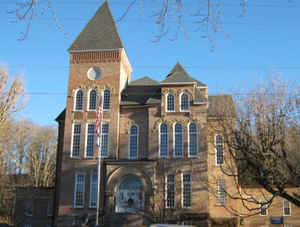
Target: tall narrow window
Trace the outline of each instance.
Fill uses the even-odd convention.
[[[166,176],[166,208],[175,208],[175,184],[175,176],[174,174],[170,174]]]
[[[185,174],[182,174],[182,207],[185,208],[191,208],[192,204],[192,175],[189,173]]]
[[[101,128],[101,157],[108,157],[109,143],[109,123],[102,123]]]
[[[262,216],[266,216],[267,215],[267,211],[266,204],[262,203],[260,205],[260,215]]]
[[[290,202],[288,200],[284,200],[283,203],[283,215],[286,216],[290,216],[291,214],[291,209]]]
[[[180,110],[183,111],[188,111],[190,107],[189,102],[189,95],[185,93],[183,93],[182,95],[181,93],[180,102]]]
[[[85,179],[85,175],[81,173],[76,173],[75,176],[75,181],[74,198],[74,208],[83,208],[84,204],[84,191]]]
[[[88,109],[91,110],[96,110],[97,97],[97,93],[96,90],[91,90],[89,93],[89,104]]]
[[[82,110],[83,108],[83,92],[82,90],[78,90],[76,93],[75,106],[75,110]]]
[[[71,150],[72,157],[79,157],[80,151],[81,132],[81,124],[75,124],[73,125],[73,129],[72,146],[72,152]]]
[[[28,199],[29,200],[25,200],[24,209],[24,216],[32,216],[33,214],[33,201]]]
[[[138,153],[138,129],[136,125],[132,125],[134,126],[131,126],[130,130],[129,147],[129,158],[132,159],[137,159]]]
[[[216,164],[218,165],[222,165],[224,162],[224,152],[223,137],[220,135],[216,135],[215,139],[216,153]]]
[[[86,157],[93,157],[94,155],[94,148],[95,132],[95,124],[87,124],[86,142]]]
[[[177,157],[182,157],[183,155],[183,127],[181,123],[176,123],[174,129],[174,156]]]
[[[160,141],[159,139],[160,144],[159,151],[160,157],[168,157],[169,154],[168,141],[169,143],[168,138],[168,125],[166,123],[162,123],[160,126]]]
[[[169,112],[175,111],[175,98],[173,94],[168,94],[167,96],[167,101],[166,99],[167,103],[166,107],[167,105],[166,111]]]
[[[197,125],[194,123],[190,123],[189,126],[189,135],[188,133],[189,139],[189,155],[190,157],[197,156],[198,154],[198,140]]]
[[[89,207],[92,208],[96,208],[97,206],[97,199],[98,195],[97,197],[98,191],[98,177],[96,172],[92,172],[90,176],[90,194]]]
[[[110,108],[111,97],[111,93],[109,89],[105,89],[103,93],[103,110],[109,110]]]
[[[225,180],[223,179],[218,179],[217,182],[217,205],[221,205],[219,206],[225,205],[226,201],[226,189]]]

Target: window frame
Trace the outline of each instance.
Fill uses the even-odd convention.
[[[110,111],[111,107],[111,90],[107,88],[103,90],[102,95],[102,110],[105,111]],[[105,101],[105,96],[106,92],[109,92],[109,97],[108,102],[109,100],[108,104],[108,108],[104,105],[106,105],[105,103],[106,99]]]
[[[165,176],[165,205],[166,209],[175,209],[176,207],[176,174],[174,173],[170,173]],[[169,185],[173,186],[174,196],[173,201],[174,199],[174,206],[168,206],[168,187]],[[174,176],[174,182],[168,182],[168,176],[169,176],[172,175]]]
[[[166,103],[165,107],[165,111],[168,112],[175,112],[176,106],[176,99],[175,94],[171,93],[167,93],[166,96],[165,103]],[[173,97],[173,110],[169,110],[168,107],[168,97],[171,96]]]
[[[139,150],[139,128],[137,124],[132,124],[129,129],[129,136],[128,140],[129,138],[128,145],[128,159],[134,160],[138,159],[139,155],[138,156]],[[131,128],[134,126],[138,127],[137,128],[136,140],[137,140],[136,142],[137,144],[136,157],[132,157],[130,156],[131,152]]]
[[[260,200],[260,211],[259,215],[262,216],[267,216],[268,214],[267,208],[265,203],[264,206]],[[263,209],[265,212],[266,213],[263,213]]]
[[[32,217],[34,212],[34,204],[32,199],[25,199],[27,200],[23,200],[25,201],[24,208],[24,216],[28,217]],[[30,205],[30,212],[28,212],[29,208],[28,210],[29,207]]]
[[[92,90],[91,88],[88,92],[88,96],[87,109],[89,111],[96,111],[97,109],[98,94],[96,89],[94,87]],[[93,92],[94,90],[96,94],[94,95],[96,95],[95,100],[95,109],[92,109],[90,108],[91,104],[91,92]]]
[[[93,170],[90,173],[90,183],[89,187],[90,185],[89,200],[89,208],[97,208],[97,204],[99,191],[98,186],[99,188],[98,179],[98,175],[97,171]],[[96,185],[96,201],[92,201],[91,198],[92,200],[93,186],[95,183]],[[96,176],[96,183],[94,182],[93,181],[93,176]],[[92,203],[95,202],[95,206],[92,206]]]
[[[198,157],[199,153],[198,148],[198,125],[194,122],[190,122],[188,125],[188,157]],[[190,139],[191,137],[190,132],[190,128],[191,124],[194,124],[196,128],[195,135],[196,133],[196,154],[191,155],[190,147],[191,143],[191,139]]]
[[[184,157],[184,127],[183,123],[179,122],[175,122],[173,125],[173,157],[176,158],[180,158]],[[176,125],[179,124],[181,125],[181,138],[182,136],[181,141],[182,141],[181,148],[181,155],[176,155],[175,149],[176,145]]]
[[[215,134],[214,140],[215,150],[215,162],[216,166],[220,166],[224,165],[224,159],[225,161],[224,152],[225,154],[224,149],[224,136],[221,134]],[[221,136],[222,140],[222,163],[218,163],[218,150],[217,137],[220,136]]]
[[[217,191],[216,202],[217,206],[225,206],[227,201],[226,194],[226,183],[225,179],[221,178],[222,179],[217,179],[217,183],[216,184],[217,188],[216,193]],[[223,183],[223,189],[221,188],[222,186]]]
[[[83,111],[84,103],[84,94],[83,89],[80,88],[76,90],[74,94],[75,94],[73,99],[74,101],[73,107],[73,111]],[[81,92],[82,93],[81,104],[81,109],[77,109],[77,102],[78,96],[77,98],[78,92]]]
[[[81,141],[82,131],[82,126],[81,122],[73,122],[72,125],[72,131],[71,142],[70,157],[73,158],[80,158]],[[78,155],[74,156],[76,155],[73,155],[74,147],[73,148],[74,142],[74,133],[75,125],[80,125],[79,141],[79,148]]]
[[[283,216],[291,216],[292,215],[291,208],[291,202],[287,200],[284,199],[283,202]],[[289,203],[288,204],[289,214],[286,214],[285,211],[285,202]]]
[[[181,207],[184,209],[192,209],[192,196],[193,192],[192,187],[192,173],[190,172],[184,172],[186,173],[181,173]],[[184,190],[185,184],[189,184],[190,186],[190,206],[184,206]],[[184,183],[183,179],[184,175],[190,175],[190,179],[189,183]]]
[[[83,172],[76,172],[75,175],[74,187],[73,196],[74,196],[73,199],[73,208],[76,209],[80,209],[84,208],[85,202],[85,182],[86,174]],[[83,181],[82,185],[83,183],[82,198],[82,205],[76,205],[76,194],[78,187],[77,177],[78,175],[82,175],[83,177]]]
[[[99,152],[98,156],[101,156],[103,158],[107,158],[109,155],[110,139],[110,122],[101,122],[100,130],[101,134],[100,139],[101,140],[100,145],[98,151]],[[103,140],[105,139],[103,139],[106,134],[107,136],[107,153],[106,155],[102,155]],[[108,131],[107,133],[103,133],[103,125],[108,125]]]
[[[85,147],[84,151],[85,149],[84,156],[86,158],[93,158],[95,155],[95,143],[97,134],[96,136],[95,131],[96,124],[93,122],[88,122],[87,124],[86,122],[85,138]],[[94,125],[93,136],[93,147],[92,145],[93,152],[92,150],[93,154],[92,156],[91,156],[87,154],[88,152],[88,137],[92,134],[88,132],[89,125]]]
[[[179,97],[179,108],[180,112],[189,112],[190,110],[190,95],[186,92],[182,92]],[[185,109],[182,109],[182,96],[185,95],[187,96],[187,107],[189,108]]]
[[[159,157],[162,158],[169,158],[169,127],[167,123],[166,122],[162,122],[159,126]],[[161,139],[162,135],[161,131],[161,127],[164,123],[167,127],[167,131],[164,135],[168,136],[167,137],[167,154],[165,155],[161,155],[161,141],[162,141]]]

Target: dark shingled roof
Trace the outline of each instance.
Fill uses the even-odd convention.
[[[233,99],[231,95],[218,95],[216,96],[209,96],[208,99],[209,104],[208,111],[208,116],[211,117],[216,117],[220,115],[220,114],[224,117],[225,113],[229,117],[237,116],[236,115],[235,107]]]
[[[153,104],[160,103],[161,99],[161,88],[156,86],[140,86],[142,85],[135,86],[131,86],[129,85],[122,93],[121,105],[138,105]]]
[[[70,52],[75,51],[81,51],[103,49],[113,49],[124,48],[121,40],[115,23],[110,9],[106,0],[92,18],[80,33],[69,49]]]
[[[138,79],[134,81],[129,84],[131,86],[158,86],[160,85],[159,82],[156,81],[151,79],[152,78],[147,77],[143,77],[143,78]]]
[[[184,83],[191,82],[189,83],[196,82],[197,84],[197,86],[206,86],[206,85],[198,81],[190,76],[181,65],[178,61],[166,78],[162,81],[161,80],[162,85],[164,83]]]
[[[54,120],[58,122],[60,121],[64,121],[65,120],[66,108],[57,116],[58,117]]]

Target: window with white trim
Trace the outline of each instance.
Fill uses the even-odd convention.
[[[189,111],[190,107],[189,99],[189,95],[186,93],[182,93],[180,99],[180,111]]]
[[[82,173],[76,173],[75,176],[75,180],[74,197],[74,208],[83,208],[84,206],[84,198],[85,180],[85,175]]]
[[[167,106],[166,104],[166,110],[167,112],[171,112],[175,111],[175,96],[172,94],[167,94],[166,101]]]
[[[174,127],[174,157],[183,157],[183,127],[181,123],[176,123]]]
[[[224,149],[223,136],[221,135],[216,135],[215,137],[215,141],[216,157],[216,164],[218,165],[222,165],[224,162]]]
[[[182,207],[185,208],[191,208],[192,204],[192,177],[191,173],[186,173],[182,174]]]
[[[78,110],[82,110],[83,108],[83,92],[82,90],[78,90],[76,93],[75,100],[75,108],[73,109]]]
[[[132,125],[130,128],[129,149],[129,158],[132,159],[137,159],[138,155],[138,127],[136,125]]]
[[[217,182],[217,205],[218,205],[222,206],[226,204],[226,187],[225,180],[223,179],[218,179]]]
[[[193,157],[198,155],[198,134],[197,125],[194,123],[190,123],[189,126],[189,131],[188,135],[189,137],[188,141],[189,145],[188,144],[189,150],[189,156]]]
[[[260,204],[260,216],[266,216],[267,214],[267,208],[266,203],[265,205],[262,201]]]
[[[167,174],[165,181],[166,179],[166,187],[165,191],[166,195],[165,194],[166,202],[166,208],[175,208],[175,193],[176,179],[174,174],[169,174],[168,176]]]
[[[93,89],[93,91],[92,89],[89,93],[89,103],[88,110],[96,110],[97,100],[97,91]]]
[[[86,157],[93,157],[94,155],[95,133],[95,124],[87,124],[86,142]]]
[[[111,102],[110,104],[111,100],[111,93],[109,89],[105,89],[103,93],[103,110],[109,110],[110,108]]]
[[[162,123],[160,126],[160,130],[159,147],[159,153],[160,157],[168,157],[169,155],[169,148],[168,144],[169,142],[168,131],[168,127],[167,123]]]
[[[96,208],[97,206],[97,199],[98,195],[97,197],[98,191],[98,176],[96,172],[92,172],[90,176],[90,192],[89,207],[92,208]]]
[[[72,157],[79,157],[80,153],[80,149],[81,133],[81,124],[73,124],[73,128],[72,145],[72,152],[71,150]]]
[[[289,201],[288,200],[284,200],[283,203],[283,215],[286,216],[290,216],[291,214],[291,206]]]
[[[109,145],[109,123],[102,123],[101,126],[101,149],[100,147],[101,152],[99,153],[101,153],[101,157],[108,157]]]

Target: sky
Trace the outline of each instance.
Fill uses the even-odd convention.
[[[193,16],[199,8],[205,11],[204,5],[197,5],[197,0],[183,0],[183,28],[186,33],[180,32],[176,38],[172,30],[157,43],[156,36],[159,32],[161,27],[155,23],[154,14],[160,6],[152,4],[159,1],[141,0],[137,0],[137,4],[133,6],[123,19],[116,24],[133,69],[132,80],[145,76],[162,81],[178,60],[190,75],[208,86],[210,95],[222,93],[231,94],[239,93],[251,87],[257,82],[263,80],[273,74],[279,74],[291,83],[299,83],[300,73],[299,55],[300,51],[300,2],[295,0],[271,0],[267,1],[253,0],[247,0],[247,10],[243,14],[239,0],[226,0],[222,7],[221,17],[223,32],[214,32],[209,29],[211,41],[204,37],[206,31],[196,23],[197,19]],[[8,67],[11,76],[20,75],[24,79],[27,96],[27,102],[19,118],[25,118],[42,125],[56,125],[55,119],[65,107],[69,68],[69,54],[67,50],[76,37],[103,2],[103,0],[53,0],[52,4],[56,17],[62,26],[63,31],[57,26],[50,11],[40,11],[32,24],[28,37],[22,41],[18,40],[26,29],[26,22],[16,22],[15,14],[7,13],[17,8],[16,0],[1,0],[0,5],[0,64]],[[116,20],[122,16],[132,0],[109,0],[109,5]],[[173,26],[178,25],[170,21],[167,25]]]

